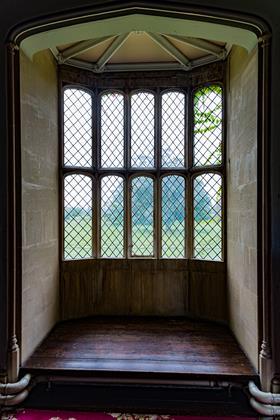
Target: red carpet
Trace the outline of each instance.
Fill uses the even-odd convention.
[[[156,415],[146,414],[148,415],[136,414],[128,414],[114,413],[108,414],[104,413],[82,412],[69,411],[47,410],[25,410],[10,417],[9,420],[205,420],[209,419],[216,420],[236,420],[240,419],[245,420],[250,420],[257,419],[257,417],[202,417],[188,416]]]

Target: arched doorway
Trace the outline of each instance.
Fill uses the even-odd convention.
[[[80,35],[81,36],[81,38],[75,38],[75,40],[80,40],[85,38],[83,38],[84,37],[84,35]],[[247,25],[249,25],[250,29],[253,29],[250,27],[250,24],[247,23],[247,24],[244,25],[245,27],[248,27]],[[140,26],[143,28],[143,21]],[[132,25],[133,25],[134,28],[135,22],[134,21]],[[244,38],[242,38],[242,37],[240,38],[241,39],[241,38],[244,39]],[[28,44],[28,42],[25,43]],[[212,20],[210,19],[210,21]],[[241,23],[239,23],[241,25]],[[232,27],[230,27],[232,29]],[[192,35],[194,34],[192,33]],[[30,47],[32,49],[32,47]],[[211,24],[214,25],[214,24]],[[265,319],[266,319],[266,316]],[[91,18],[92,19],[92,17]],[[153,11],[154,12],[154,11]],[[150,15],[149,16],[150,16]],[[87,19],[88,19],[88,18]],[[128,19],[129,20],[129,19]],[[224,22],[224,21],[223,21]],[[142,26],[141,25],[142,25]],[[203,25],[202,26],[203,26]],[[73,28],[72,28],[73,29]],[[247,29],[246,29],[247,30]],[[252,34],[252,33],[251,33]],[[28,40],[27,40],[28,41]],[[240,41],[241,42],[241,41]],[[42,46],[42,45],[41,46]],[[34,47],[33,47],[34,48]]]

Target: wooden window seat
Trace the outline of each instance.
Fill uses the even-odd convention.
[[[104,377],[145,379],[169,379],[225,381],[236,383],[247,384],[250,379],[256,379],[256,374],[249,361],[238,345],[234,337],[228,328],[222,324],[206,321],[191,320],[184,317],[109,317],[91,317],[61,322],[57,324],[51,332],[22,366],[22,373],[28,372],[34,375],[68,375],[82,377]]]

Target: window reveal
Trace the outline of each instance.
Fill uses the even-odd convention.
[[[192,91],[180,89],[123,92],[111,90],[102,91],[98,95],[88,89],[65,86],[63,93],[63,153],[62,168],[64,176],[63,190],[64,208],[64,259],[99,258],[191,258],[219,261],[223,259],[223,108],[222,86],[213,84]]]

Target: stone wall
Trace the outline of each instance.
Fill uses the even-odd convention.
[[[22,361],[24,361],[54,325],[58,318],[59,269],[58,248],[58,141],[57,118],[57,84],[56,67],[50,52],[41,52],[34,56],[33,63],[22,53],[20,58],[21,74],[21,121],[22,155],[22,235],[23,247],[22,251],[23,265],[22,292]]]
[[[258,361],[258,335],[257,304],[257,91],[258,87],[257,83],[258,63],[256,50],[249,55],[241,48],[234,47],[229,57],[228,76],[228,99],[227,168],[227,201],[228,205],[227,214],[228,285],[229,316],[231,327],[241,345],[253,364],[257,369]]]

